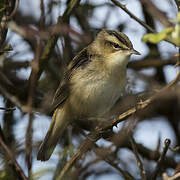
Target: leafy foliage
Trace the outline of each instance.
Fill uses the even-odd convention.
[[[175,45],[180,47],[180,23],[179,16],[180,18],[180,13],[178,13],[177,23],[176,23],[175,27],[168,27],[161,31],[162,32],[156,33],[149,33],[144,35],[142,39],[145,42],[149,42],[157,44],[158,43],[163,40],[166,40],[175,44]]]

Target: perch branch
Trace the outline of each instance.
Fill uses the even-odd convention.
[[[180,79],[180,73],[179,71],[175,79],[173,80],[163,88],[150,98],[142,102],[136,107],[134,107],[123,113],[117,118],[112,121],[107,121],[107,124],[106,124],[101,127],[96,127],[94,131],[90,133],[81,145],[76,153],[77,154],[74,154],[66,164],[60,174],[58,178],[56,179],[61,180],[62,180],[64,176],[67,172],[79,158],[91,148],[97,140],[101,138],[102,132],[106,131],[108,129],[112,128],[113,126],[117,126],[117,124],[123,121],[128,117],[137,112],[145,108],[157,97],[163,92],[169,88],[170,88],[176,84]]]

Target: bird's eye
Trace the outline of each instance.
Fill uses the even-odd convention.
[[[116,49],[120,49],[121,48],[117,43],[113,43],[113,47]]]

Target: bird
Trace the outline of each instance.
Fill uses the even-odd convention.
[[[97,35],[93,42],[91,43],[77,54],[68,65],[63,78],[54,96],[52,103],[52,107],[54,111],[50,125],[46,135],[39,149],[37,156],[37,160],[48,161],[63,133],[69,124],[78,122],[79,118],[86,124],[88,118],[95,117],[100,118],[111,109],[120,97],[126,86],[126,71],[128,62],[132,54],[139,55],[141,54],[134,49],[132,44],[128,37],[123,33],[118,31],[102,29]]]

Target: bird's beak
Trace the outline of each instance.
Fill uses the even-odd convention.
[[[139,52],[133,49],[130,51],[132,53],[130,54],[141,55]]]

